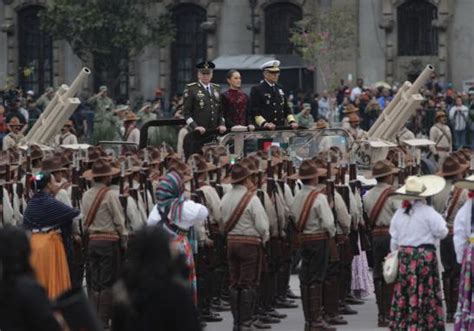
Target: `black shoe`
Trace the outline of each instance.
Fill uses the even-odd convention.
[[[298,305],[287,300],[279,300],[277,299],[275,303],[275,308],[290,309],[294,308],[298,308]]]
[[[292,299],[300,299],[300,296],[298,296],[289,288],[288,287],[287,292],[286,294],[287,298]]]
[[[325,321],[330,325],[347,325],[348,323],[349,322],[342,317],[343,316],[338,315],[337,316],[327,317],[326,316]]]
[[[354,310],[347,305],[343,305],[339,307],[339,313],[343,315],[355,315],[359,313],[355,310]]]
[[[271,329],[271,326],[267,324],[266,324],[261,321],[257,319],[257,320],[253,322],[252,326],[258,329]]]
[[[347,297],[346,300],[345,300],[348,305],[363,305],[365,302],[362,300],[358,299],[354,297]]]
[[[280,319],[273,317],[272,316],[263,314],[258,316],[258,320],[259,320],[265,324],[276,324],[280,323]]]
[[[201,317],[203,321],[211,323],[214,322],[220,322],[224,319],[218,314],[214,313],[211,312],[207,314],[202,314]]]
[[[270,316],[273,317],[280,319],[283,319],[287,317],[287,315],[285,314],[280,313],[273,308],[269,308],[265,313]]]
[[[211,304],[211,308],[217,312],[221,312],[230,311],[231,308],[230,305],[225,303],[221,301],[213,301]]]

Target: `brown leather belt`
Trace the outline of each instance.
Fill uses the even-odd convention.
[[[336,234],[335,239],[336,239],[336,243],[340,244],[344,243],[348,240],[348,236],[345,234]]]
[[[306,242],[310,242],[324,240],[328,240],[329,238],[329,236],[327,232],[318,232],[320,233],[305,234],[301,234],[300,236],[301,242],[305,243]]]
[[[261,239],[257,237],[240,235],[228,235],[227,239],[228,241],[228,243],[242,243],[254,245],[260,245],[261,243]]]
[[[436,147],[436,150],[439,151],[445,152],[449,152],[450,149],[447,147]]]
[[[389,227],[375,227],[372,231],[372,236],[384,236],[389,235]]]
[[[93,233],[89,234],[89,240],[104,241],[110,241],[114,242],[119,241],[120,238],[118,234],[114,233]]]

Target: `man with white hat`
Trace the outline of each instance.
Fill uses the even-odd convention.
[[[441,165],[452,150],[452,134],[450,129],[447,123],[447,115],[442,111],[437,111],[435,117],[436,123],[431,127],[429,135],[430,139],[435,142],[435,145],[430,146],[431,151],[437,160],[439,165]]]
[[[280,61],[276,60],[265,62],[261,67],[264,78],[260,83],[251,89],[250,99],[251,111],[255,119],[256,124],[261,127],[273,130],[278,126],[283,126],[287,123],[295,130],[298,126],[294,116],[288,104],[287,98],[282,88],[278,83],[278,80],[280,72]]]
[[[3,139],[3,150],[7,150],[12,147],[15,147],[20,141],[24,136],[21,132],[22,129],[24,125],[17,117],[12,117],[7,124],[7,129],[8,127],[9,132]]]

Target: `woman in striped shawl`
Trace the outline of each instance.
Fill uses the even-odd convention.
[[[30,243],[31,247],[31,263],[37,278],[40,283],[46,290],[50,299],[54,299],[71,287],[71,282],[66,252],[71,252],[72,244],[71,240],[73,219],[80,215],[80,211],[64,204],[55,199],[54,195],[59,188],[49,172],[43,172],[35,175],[32,180],[35,193],[28,203],[24,213],[24,217],[23,226],[32,232]]]
[[[193,293],[194,302],[197,303],[196,276],[192,247],[188,239],[188,235],[193,226],[202,222],[208,217],[208,211],[206,207],[186,198],[184,194],[184,182],[182,176],[174,171],[172,171],[165,176],[161,178],[156,191],[157,200],[157,204],[156,208],[159,213],[159,217],[162,222],[164,229],[172,235],[172,247],[179,253],[183,254],[189,271],[188,279]]]

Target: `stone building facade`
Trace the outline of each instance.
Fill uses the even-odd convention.
[[[129,62],[127,94],[133,97],[151,98],[158,87],[167,95],[182,90],[185,83],[193,79],[193,64],[205,58],[212,59],[224,55],[251,54],[286,54],[294,52],[288,40],[289,29],[295,21],[325,8],[343,6],[354,11],[357,22],[357,39],[349,46],[353,51],[354,57],[337,65],[340,78],[363,77],[368,84],[378,81],[399,82],[413,78],[429,63],[434,64],[441,79],[460,88],[463,80],[474,78],[472,62],[474,55],[474,30],[471,17],[474,12],[474,1],[470,0],[155,0],[154,9],[156,14],[170,12],[177,26],[176,42],[166,47],[149,47],[138,57]],[[38,23],[34,16],[52,0],[0,0],[0,88],[9,82],[25,85],[39,93],[47,86],[70,83],[83,65],[64,41],[54,41],[34,30]],[[315,74],[317,91],[324,88]],[[94,87],[92,79],[87,88],[91,91]]]

